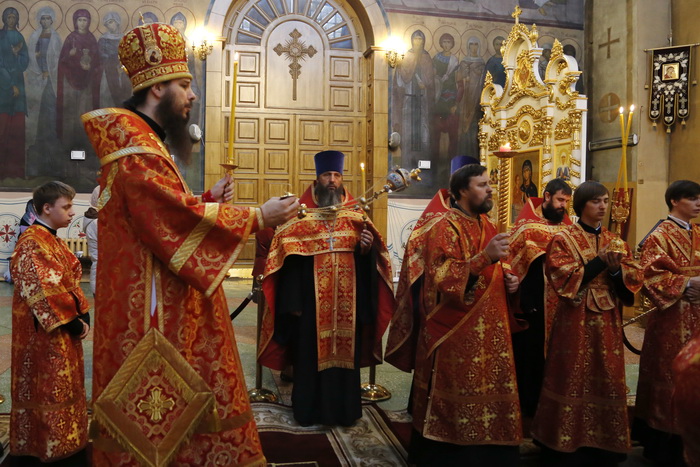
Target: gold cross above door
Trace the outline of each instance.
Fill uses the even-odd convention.
[[[291,75],[293,80],[293,100],[297,101],[297,80],[300,74],[301,66],[298,61],[305,59],[305,54],[312,58],[317,52],[313,46],[305,47],[306,43],[298,41],[302,34],[295,28],[289,35],[293,38],[287,41],[285,45],[277,44],[273,50],[280,56],[285,53],[286,59],[293,61],[289,66]]]

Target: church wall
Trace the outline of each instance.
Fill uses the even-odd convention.
[[[681,179],[688,179],[700,182],[700,161],[692,149],[700,147],[700,115],[698,115],[700,99],[700,90],[697,85],[690,85],[690,116],[684,129],[676,125],[670,138],[670,181]],[[697,26],[697,22],[692,19],[697,17],[698,5],[697,0],[673,0],[673,45],[681,45],[700,42],[700,31]],[[691,80],[698,81],[700,70],[698,48],[695,46],[692,57],[693,61]]]
[[[644,49],[664,46],[668,31],[669,15],[668,1],[648,0],[629,0],[622,2],[611,2],[603,0],[592,0],[591,4],[590,19],[587,35],[591,60],[591,68],[589,100],[589,126],[588,141],[593,142],[620,137],[619,106],[625,107],[625,122],[630,105],[635,104],[635,109],[630,134],[638,134],[639,145],[628,148],[627,174],[630,185],[634,190],[633,206],[629,222],[628,242],[637,243],[666,212],[663,195],[668,182],[668,158],[669,144],[664,130],[659,127],[654,129],[648,117],[648,92],[645,88],[649,81],[649,58]],[[611,149],[589,152],[589,178],[602,182],[611,189],[615,186],[620,166],[621,147]]]

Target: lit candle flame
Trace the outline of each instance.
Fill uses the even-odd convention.
[[[366,189],[366,179],[365,166],[364,162],[360,162],[361,176],[361,184],[360,193],[363,197]]]

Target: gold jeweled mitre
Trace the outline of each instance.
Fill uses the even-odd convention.
[[[133,29],[125,34],[120,41],[118,51],[120,62],[131,80],[133,93],[149,87],[156,83],[181,78],[192,78],[187,62],[186,45],[181,33],[173,26],[161,23],[147,23]]]

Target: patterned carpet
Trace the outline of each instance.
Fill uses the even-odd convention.
[[[291,408],[279,404],[259,402],[252,405],[266,458],[272,466],[406,466],[407,452],[399,437],[392,427],[392,423],[408,423],[410,419],[403,413],[386,413],[373,404],[363,405],[363,417],[350,427],[330,427],[319,425],[301,427],[294,421]]]
[[[411,418],[403,412],[392,412],[386,413],[373,404],[363,405],[363,416],[353,427],[328,427],[320,425],[301,427],[294,420],[291,407],[273,403],[255,402],[253,406],[254,415],[262,441],[264,451],[270,466],[317,466],[321,467],[348,466],[406,466],[407,453],[404,444],[408,440],[398,435],[391,426],[397,424],[408,426]],[[5,455],[0,456],[0,466],[6,465],[5,459],[9,442],[9,414],[0,414],[0,439]]]

